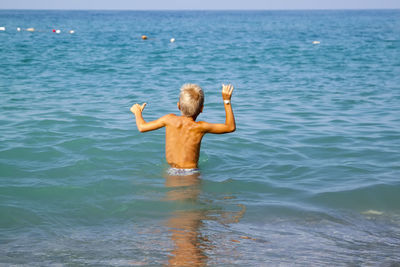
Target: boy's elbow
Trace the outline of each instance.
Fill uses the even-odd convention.
[[[234,125],[230,127],[229,126],[228,132],[234,132],[236,130],[236,126]]]
[[[146,131],[146,127],[145,127],[144,123],[140,123],[140,122],[136,124],[137,126],[138,131],[142,133]]]

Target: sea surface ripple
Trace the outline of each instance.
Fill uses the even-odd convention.
[[[50,11],[0,10],[0,26],[6,26],[0,37],[0,266],[38,266],[64,264],[99,266],[155,265],[266,266],[273,265],[393,266],[400,264],[400,10],[335,11]],[[201,179],[191,184],[166,177],[167,166],[164,155],[164,130],[140,134],[136,128],[134,118],[128,109],[135,103],[149,103],[143,113],[146,120],[152,120],[168,113],[179,114],[176,107],[180,86],[186,82],[197,83],[205,90],[205,108],[198,120],[225,122],[221,92],[221,83],[232,83],[235,87],[232,101],[237,127],[236,133],[204,136],[200,158]],[[17,26],[23,29],[34,27],[36,32],[16,31]],[[51,29],[61,29],[61,34],[53,33]]]

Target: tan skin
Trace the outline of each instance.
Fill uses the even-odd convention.
[[[224,106],[226,115],[226,119],[224,124],[210,123],[203,121],[196,122],[196,117],[188,117],[183,115],[179,116],[173,114],[169,114],[151,122],[147,122],[142,118],[142,113],[147,103],[133,105],[130,110],[135,115],[137,127],[140,132],[145,132],[155,130],[166,126],[166,159],[171,167],[184,169],[197,168],[201,142],[204,134],[209,133],[220,134],[232,132],[236,129],[235,121],[231,105],[224,102]],[[223,100],[230,100],[234,89],[232,85],[222,85],[222,94]],[[177,107],[180,109],[179,102]]]

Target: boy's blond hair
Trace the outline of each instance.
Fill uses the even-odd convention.
[[[195,84],[184,84],[181,88],[180,96],[179,101],[180,109],[183,115],[190,117],[198,116],[202,110],[202,109],[204,102],[204,95],[203,91],[201,87]]]

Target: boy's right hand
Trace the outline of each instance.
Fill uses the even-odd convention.
[[[223,100],[230,100],[232,95],[232,93],[234,89],[234,87],[230,84],[228,85],[222,84],[222,94]]]
[[[138,112],[141,113],[142,113],[142,112],[147,104],[148,103],[143,103],[142,105],[136,104],[133,105],[130,109],[131,112],[136,115]]]

